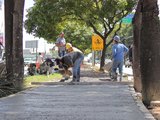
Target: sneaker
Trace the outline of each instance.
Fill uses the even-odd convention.
[[[64,78],[59,81],[60,82],[65,82],[65,79]]]
[[[114,78],[113,81],[117,81],[117,78]]]
[[[117,81],[117,75],[116,75],[114,76],[113,77],[113,81]]]
[[[121,82],[122,81],[122,77],[120,77],[119,81]]]
[[[68,83],[70,85],[74,85],[75,84],[75,80],[74,82],[73,80]]]
[[[117,81],[117,78],[112,78],[111,80],[112,82]]]
[[[123,77],[122,76],[121,74],[119,80],[121,82]]]

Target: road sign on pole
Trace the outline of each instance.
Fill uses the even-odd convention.
[[[92,50],[103,50],[104,45],[103,44],[103,39],[98,35],[92,35]]]
[[[122,23],[127,24],[131,24],[132,22],[132,20],[134,16],[134,14],[128,14],[127,16],[122,19]]]

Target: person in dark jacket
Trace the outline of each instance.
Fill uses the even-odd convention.
[[[57,65],[61,65],[65,70],[66,72],[71,66],[72,68],[72,73],[73,71],[72,75],[73,74],[72,82],[80,82],[80,67],[82,62],[84,58],[84,57],[83,53],[79,52],[71,52],[65,55],[61,58],[56,58],[56,60],[55,60],[57,64]]]
[[[129,48],[129,60],[132,64],[132,59],[133,59],[132,55],[133,45],[130,45]]]

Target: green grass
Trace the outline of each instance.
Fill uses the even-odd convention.
[[[57,79],[61,79],[62,77],[62,75],[58,73],[53,73],[55,74],[51,74],[47,76],[48,75],[40,75],[28,76],[24,78],[24,86],[23,84],[24,88],[27,88],[34,87],[34,85],[31,85],[31,82],[44,82],[53,81],[53,82]]]

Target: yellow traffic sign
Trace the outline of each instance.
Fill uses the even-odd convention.
[[[104,45],[103,44],[103,39],[98,35],[92,35],[92,50],[103,50]]]

